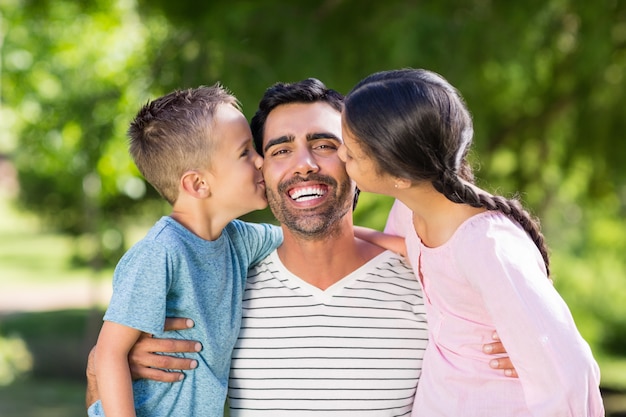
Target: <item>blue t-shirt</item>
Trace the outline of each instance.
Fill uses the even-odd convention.
[[[232,350],[240,330],[242,299],[248,268],[271,253],[282,241],[282,232],[279,227],[266,224],[257,224],[234,220],[226,226],[218,239],[211,242],[198,237],[172,218],[163,216],[150,230],[147,235],[123,256],[116,268],[113,280],[113,294],[104,319],[152,334],[156,337],[199,340],[203,347],[200,353],[181,353],[177,355],[198,359],[198,367],[185,375],[183,382],[170,383],[142,380],[132,382],[137,416],[222,416],[226,397]],[[183,332],[173,331],[163,332],[165,317],[186,317],[194,320],[195,327]],[[89,416],[104,416],[100,400],[89,408]]]

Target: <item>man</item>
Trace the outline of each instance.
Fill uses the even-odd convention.
[[[402,257],[354,237],[352,207],[356,190],[337,154],[341,139],[341,113],[343,97],[314,78],[291,84],[277,84],[267,90],[251,123],[257,150],[265,156],[263,169],[269,205],[283,228],[284,243],[273,253],[250,270],[244,299],[242,329],[233,353],[229,386],[230,416],[291,416],[400,415],[409,414],[421,369],[422,354],[428,340],[420,286]],[[164,352],[198,351],[198,343],[143,338],[130,356],[135,377],[176,381],[183,375],[153,368],[190,369],[194,367],[194,361],[150,353]],[[188,320],[170,320],[170,329],[188,328]],[[490,345],[492,353],[501,352],[501,344]],[[94,400],[94,386],[90,385],[88,404]],[[507,363],[501,361],[497,367],[504,369]]]

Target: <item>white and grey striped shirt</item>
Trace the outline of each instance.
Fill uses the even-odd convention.
[[[305,282],[288,271],[274,252],[250,270],[243,302],[243,320],[240,335],[234,350],[229,385],[230,417],[278,416],[402,416],[410,414],[428,336],[421,288],[410,267],[400,256],[388,251],[381,254],[324,291]]]

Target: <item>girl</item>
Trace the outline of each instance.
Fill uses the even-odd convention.
[[[589,347],[579,333],[567,306],[549,280],[548,252],[538,225],[517,201],[490,194],[474,185],[472,173],[466,159],[473,135],[471,115],[458,91],[439,75],[426,70],[404,69],[377,73],[364,78],[346,97],[342,123],[344,144],[338,152],[349,174],[361,190],[393,196],[408,207],[404,218],[390,219],[405,226],[408,257],[423,285],[429,328],[430,342],[425,353],[423,370],[413,409],[413,416],[604,416],[599,387],[599,371]],[[488,359],[480,346],[490,338],[493,327],[497,331],[520,378],[509,378],[485,365]]]

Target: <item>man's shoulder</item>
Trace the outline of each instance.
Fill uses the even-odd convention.
[[[281,263],[279,259],[275,254],[277,250],[275,248],[274,250],[267,255],[267,256],[260,260],[256,263],[250,266],[248,275],[258,274],[259,271],[266,270],[270,267],[270,268],[277,263]]]
[[[386,250],[373,258],[364,266],[369,268],[367,269],[384,272],[385,274],[414,276],[413,270],[407,260],[401,255],[388,250]]]
[[[421,294],[421,286],[417,279],[411,266],[403,256],[391,251],[384,251],[356,271],[360,276],[367,277],[374,282],[391,283],[408,288]]]

